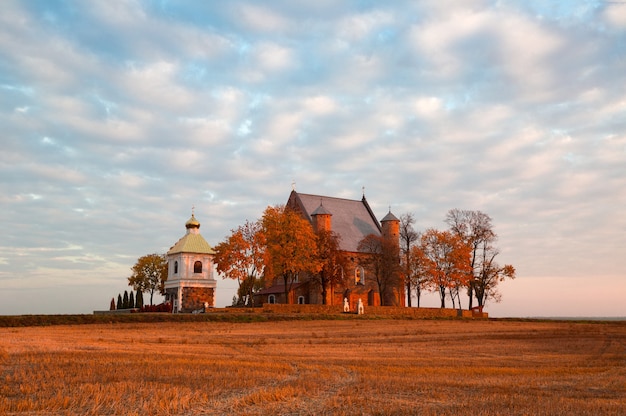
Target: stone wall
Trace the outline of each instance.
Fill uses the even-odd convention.
[[[191,312],[195,310],[203,310],[205,302],[210,306],[214,305],[214,288],[186,287],[184,287],[182,294],[182,307],[181,312]]]
[[[382,316],[403,316],[417,318],[454,318],[458,317],[467,318],[487,318],[488,314],[484,312],[480,313],[473,311],[452,309],[430,308],[417,308],[397,307],[375,306],[364,306],[364,313],[367,315]],[[343,313],[343,305],[313,305],[307,304],[303,305],[293,304],[263,304],[263,307],[251,308],[219,308],[212,309],[206,312],[213,313],[268,313],[291,314],[295,313],[318,314],[325,314],[330,315]],[[350,313],[356,313],[356,309],[352,308]]]

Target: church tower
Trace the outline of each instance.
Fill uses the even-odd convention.
[[[381,220],[382,232],[383,237],[399,244],[399,236],[400,220],[393,214],[389,211],[387,215]]]
[[[311,215],[313,228],[316,232],[325,231],[331,231],[331,221],[332,213],[325,208],[322,201],[320,201],[320,205]]]
[[[394,248],[393,249],[396,254],[398,263],[400,262],[400,220],[389,210],[388,214],[381,220],[382,235],[383,239],[392,243]],[[386,305],[405,306],[406,301],[405,296],[404,285],[401,280],[399,275],[397,275],[397,284],[391,285],[392,291],[391,293],[386,294]]]
[[[166,300],[172,303],[174,313],[183,312],[190,312],[203,310],[207,307],[213,307],[215,302],[215,296],[216,280],[214,276],[214,266],[213,261],[214,251],[199,232],[200,224],[192,212],[191,218],[185,223],[186,233],[167,253],[168,269],[168,278],[165,284]]]

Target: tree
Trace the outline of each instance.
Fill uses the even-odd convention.
[[[137,291],[137,294],[135,300],[135,307],[139,309],[143,308],[143,295],[141,291]]]
[[[394,306],[393,288],[397,286],[400,280],[400,269],[398,244],[381,236],[370,234],[360,241],[357,247],[358,252],[367,253],[361,260],[373,273],[376,281],[381,302],[381,306]]]
[[[412,289],[412,284],[414,279],[412,275],[411,258],[412,253],[411,249],[416,241],[419,239],[419,233],[414,230],[413,225],[415,221],[412,213],[407,213],[400,216],[400,246],[402,258],[402,263],[403,275],[407,293],[407,306],[412,307],[412,299],[411,295]],[[417,288],[418,306],[419,307],[420,288]]]
[[[470,249],[468,245],[457,235],[449,231],[440,231],[433,229],[429,229],[422,236],[420,240],[420,247],[424,254],[426,261],[426,270],[430,277],[429,282],[429,286],[433,289],[438,291],[441,301],[441,308],[445,308],[445,304],[446,290],[450,290],[451,299],[458,297],[458,288],[464,285],[467,285],[470,275],[469,261]]]
[[[262,228],[265,235],[267,252],[265,270],[266,277],[271,276],[276,278],[280,277],[283,281],[286,303],[292,303],[289,296],[294,282],[298,280],[298,275],[303,272],[316,273],[320,270],[321,265],[318,256],[317,249],[316,236],[309,222],[303,218],[294,210],[280,206],[267,207],[261,220]]]
[[[450,226],[450,230],[462,239],[471,248],[469,261],[470,271],[470,278],[467,285],[467,289],[469,300],[469,310],[473,305],[473,298],[475,294],[481,308],[489,297],[496,300],[500,298],[496,285],[507,277],[514,278],[515,274],[513,266],[507,265],[501,268],[493,261],[499,252],[493,245],[498,238],[494,231],[491,218],[486,214],[480,211],[452,209],[447,214],[445,222]]]
[[[123,307],[123,303],[121,294],[118,294],[117,307],[117,309],[122,309]]]
[[[115,299],[113,298],[112,297],[110,304],[110,310],[112,311],[116,309]]]
[[[133,273],[128,279],[129,284],[134,290],[144,292],[150,293],[150,305],[153,305],[153,296],[155,291],[159,291],[162,296],[165,292],[164,285],[167,278],[168,270],[167,261],[165,255],[156,253],[140,257],[131,269]]]
[[[129,308],[133,308],[135,307],[135,303],[134,294],[132,290],[129,295]]]
[[[497,284],[508,278],[512,279],[516,278],[515,269],[512,265],[504,265],[502,268],[494,259],[499,253],[497,249],[486,247],[482,248],[481,268],[479,273],[475,278],[475,293],[479,307],[483,307],[490,298],[497,302],[501,301],[501,296],[497,289]]]
[[[217,271],[227,277],[238,281],[238,303],[245,305],[252,306],[254,293],[259,287],[259,282],[264,270],[265,252],[265,236],[259,221],[251,223],[247,221],[244,225],[232,231],[231,235],[223,242],[219,243],[215,248],[214,261],[217,267]]]
[[[411,253],[409,259],[409,275],[411,280],[411,284],[416,294],[418,309],[420,306],[420,302],[422,291],[428,288],[429,277],[428,260],[425,255],[425,254],[420,245],[415,245],[411,247]]]
[[[122,309],[128,309],[129,307],[129,302],[128,291],[125,291],[124,294],[123,298]]]
[[[346,257],[343,251],[340,250],[340,237],[334,232],[327,230],[321,230],[317,232],[317,249],[320,266],[319,272],[313,276],[311,280],[316,282],[321,287],[323,304],[328,304],[329,298],[332,305],[332,294],[336,285],[342,283],[344,276],[343,272],[347,266]]]

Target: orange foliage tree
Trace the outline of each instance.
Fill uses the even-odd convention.
[[[216,246],[214,260],[218,273],[223,273],[225,277],[237,280],[238,284],[238,304],[252,306],[254,292],[259,288],[264,269],[265,257],[265,237],[260,222],[247,222],[233,231],[227,239]]]
[[[411,285],[416,294],[418,309],[420,306],[420,302],[422,291],[428,289],[430,279],[429,262],[425,254],[420,245],[415,245],[410,248],[410,255],[406,257],[409,261],[405,265],[407,275]]]
[[[507,265],[500,267],[495,261],[495,257],[499,254],[499,250],[494,246],[497,236],[493,229],[490,216],[480,211],[452,209],[447,214],[445,221],[450,227],[451,231],[462,239],[470,248],[469,262],[470,266],[470,278],[467,285],[467,291],[469,298],[469,309],[472,309],[473,295],[477,298],[479,306],[482,307],[488,299],[492,299],[499,303],[500,295],[497,289],[497,284],[507,278],[515,279],[515,270],[513,266]]]
[[[140,257],[132,268],[132,274],[128,279],[129,286],[132,286],[135,291],[146,292],[150,293],[150,305],[152,305],[154,292],[158,291],[161,295],[165,294],[165,290],[164,285],[168,276],[168,263],[165,255],[155,253]]]
[[[441,301],[441,308],[445,308],[445,304],[446,290],[448,290],[454,306],[454,299],[459,297],[459,289],[467,285],[471,275],[471,271],[469,259],[470,255],[470,247],[457,235],[449,231],[440,231],[433,229],[429,229],[423,233],[420,242],[420,247],[425,257],[426,261],[425,267],[430,277],[429,286],[434,290],[438,291]],[[460,308],[460,298],[459,300],[459,310]]]
[[[266,207],[261,220],[262,227],[266,240],[266,279],[273,278],[282,278],[284,287],[286,303],[292,303],[289,294],[300,273],[318,273],[321,267],[316,240],[316,236],[310,223],[293,210],[282,206]]]
[[[347,269],[345,253],[339,249],[340,238],[336,233],[326,230],[321,230],[317,232],[317,240],[318,259],[320,263],[320,268],[318,273],[311,278],[321,287],[323,304],[328,304],[330,299],[332,305],[332,294],[336,286],[343,282],[344,277],[343,270]]]

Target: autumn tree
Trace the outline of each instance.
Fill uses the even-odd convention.
[[[243,225],[232,231],[231,234],[225,241],[218,244],[215,248],[214,262],[219,273],[223,273],[227,277],[238,281],[238,303],[245,305],[252,306],[254,293],[259,287],[259,282],[264,271],[265,249],[265,237],[260,222],[247,222]]]
[[[115,299],[113,298],[112,297],[110,304],[110,310],[112,311],[116,309]]]
[[[165,294],[164,285],[167,279],[168,271],[167,261],[165,255],[156,253],[140,257],[131,269],[133,273],[128,279],[129,284],[134,290],[144,292],[150,293],[150,305],[153,305],[153,295],[157,290],[161,295]]]
[[[441,300],[441,308],[445,308],[446,291],[450,291],[451,299],[458,295],[458,289],[468,283],[470,273],[469,262],[470,250],[468,245],[457,235],[449,231],[440,231],[433,229],[428,229],[422,236],[420,240],[420,247],[424,254],[426,261],[426,270],[430,277],[429,282],[429,286],[438,292]]]
[[[299,274],[304,272],[315,273],[319,272],[321,265],[318,257],[316,236],[309,222],[303,218],[294,210],[281,206],[267,207],[261,219],[262,229],[266,239],[266,277],[282,278],[284,286],[286,303],[290,303],[291,300],[289,296],[294,282],[296,282]]]
[[[400,239],[401,259],[403,278],[406,286],[407,298],[407,306],[412,307],[412,285],[415,278],[412,274],[412,269],[411,260],[412,253],[411,249],[419,238],[419,233],[412,228],[415,221],[412,213],[407,213],[400,216]],[[418,308],[419,306],[420,288],[418,287],[416,291],[418,298]]]
[[[373,272],[376,281],[381,302],[381,306],[398,306],[393,304],[393,289],[399,285],[401,277],[400,274],[399,252],[397,243],[381,236],[370,234],[360,241],[357,247],[358,252],[367,253],[360,261]]]
[[[344,276],[343,271],[347,267],[345,254],[340,249],[340,237],[335,233],[329,230],[319,230],[316,235],[318,259],[320,264],[320,268],[318,273],[313,275],[311,280],[317,282],[321,289],[322,293],[322,300],[323,304],[328,304],[328,300],[333,300],[330,295],[338,284],[342,283]]]
[[[419,244],[411,247],[411,252],[408,258],[408,272],[412,287],[415,292],[417,301],[417,307],[420,308],[420,301],[422,292],[428,289],[428,285],[430,280],[429,270],[428,266],[429,264],[424,252]]]
[[[515,268],[511,265],[505,265],[501,267],[494,259],[499,254],[498,250],[492,247],[487,247],[483,246],[481,250],[480,268],[479,272],[475,277],[474,288],[479,307],[483,307],[490,298],[498,303],[501,299],[501,296],[497,289],[497,285],[507,278],[511,279],[515,279]]]
[[[475,295],[480,306],[483,306],[485,301],[490,298],[498,301],[500,297],[496,285],[507,277],[514,278],[515,274],[513,266],[509,265],[501,267],[494,261],[499,252],[494,246],[497,236],[493,229],[490,216],[480,211],[452,209],[447,214],[445,222],[450,226],[450,230],[458,236],[470,247],[469,268],[470,277],[467,286],[467,291],[469,299],[469,310],[473,305],[473,299]]]

